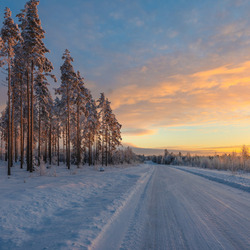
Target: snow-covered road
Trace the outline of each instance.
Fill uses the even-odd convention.
[[[216,182],[178,168],[148,164],[144,164],[133,167],[121,168],[109,168],[102,173],[89,169],[74,169],[70,171],[60,168],[53,170],[45,176],[27,176],[27,171],[13,168],[13,175],[9,179],[4,175],[0,175],[0,249],[103,249],[229,249],[250,249],[250,193],[246,191]],[[207,174],[203,170],[203,175]]]
[[[154,170],[145,183],[140,183],[141,187],[137,191],[133,198],[129,201],[124,209],[108,227],[104,229],[101,235],[92,246],[95,249],[206,249],[250,249],[250,197],[249,193],[214,182],[205,179],[197,176],[174,168],[163,166],[153,166]]]

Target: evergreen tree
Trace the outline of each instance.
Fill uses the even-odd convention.
[[[85,145],[87,145],[88,149],[88,158],[89,166],[93,164],[93,153],[92,151],[94,143],[95,137],[95,136],[98,132],[99,128],[99,119],[97,110],[97,106],[90,93],[90,91],[87,97],[86,110],[86,118],[84,134],[85,140]]]
[[[22,36],[24,40],[23,45],[24,55],[27,61],[27,84],[28,106],[28,141],[29,146],[28,153],[28,170],[33,171],[33,157],[34,123],[34,72],[36,67],[40,73],[45,72],[51,72],[53,68],[52,64],[45,56],[46,53],[49,53],[49,51],[45,46],[43,42],[45,31],[42,29],[37,7],[40,1],[35,0],[31,0],[26,3],[25,9],[19,16],[20,20],[22,21],[21,25],[22,29]]]
[[[42,28],[37,9],[39,0],[29,0],[20,14],[16,15],[20,22],[19,29],[12,19],[10,10],[6,7],[4,25],[1,30],[0,43],[0,66],[7,65],[8,73],[8,103],[1,117],[0,127],[1,145],[1,157],[2,155],[2,145],[4,141],[6,160],[8,155],[8,175],[12,165],[14,152],[15,150],[15,162],[19,156],[19,145],[20,147],[20,165],[23,169],[25,146],[26,148],[27,170],[33,172],[33,162],[35,154],[35,146],[37,142],[37,152],[38,166],[43,153],[46,162],[48,157],[51,165],[53,156],[57,155],[57,162],[59,166],[60,154],[59,140],[62,134],[63,150],[66,143],[66,161],[68,169],[70,169],[71,159],[71,144],[73,147],[72,160],[74,155],[78,168],[82,160],[82,151],[86,152],[84,161],[88,160],[89,165],[94,164],[99,158],[99,151],[102,150],[102,165],[106,159],[106,165],[112,161],[115,150],[120,145],[121,139],[120,131],[121,127],[112,111],[109,100],[102,93],[97,105],[90,92],[84,85],[84,80],[79,71],[75,73],[72,63],[73,59],[67,49],[61,58],[65,61],[61,67],[61,84],[55,93],[62,96],[53,102],[48,86],[47,76],[51,76],[56,81],[55,77],[50,73],[53,68],[52,64],[44,55],[50,51],[45,46],[43,42],[45,32]],[[25,136],[28,140],[25,145]]]
[[[45,131],[48,131],[49,127],[48,126],[48,122],[50,119],[50,113],[52,108],[53,102],[51,95],[49,91],[48,86],[49,84],[45,75],[40,73],[35,79],[35,89],[36,105],[38,113],[38,165],[40,165],[41,154],[41,150],[42,140],[44,143],[45,139],[45,137],[41,138],[41,134],[45,134]]]
[[[70,168],[70,161],[71,157],[70,148],[70,141],[71,137],[70,134],[70,130],[71,126],[70,121],[72,109],[72,106],[74,102],[74,90],[76,83],[76,74],[72,65],[73,59],[70,55],[70,52],[66,49],[64,53],[62,58],[64,62],[60,69],[61,71],[61,85],[56,91],[56,93],[61,95],[61,99],[62,105],[67,115],[66,120],[66,163],[69,170]]]
[[[86,107],[90,91],[84,86],[84,79],[85,78],[81,77],[79,70],[77,73],[77,78],[76,85],[74,89],[75,101],[75,108],[76,120],[75,118],[76,124],[76,131],[75,135],[73,139],[73,144],[75,148],[77,166],[79,167],[80,164],[82,159],[81,155],[82,151],[82,138],[81,131],[83,131],[84,125],[86,121],[87,109]]]
[[[13,117],[11,117],[11,91],[12,93],[11,84],[11,68],[13,60],[15,54],[14,51],[14,46],[23,38],[21,38],[18,26],[15,24],[11,16],[11,12],[9,8],[5,8],[5,15],[4,17],[5,19],[3,23],[3,27],[1,30],[1,39],[2,37],[1,45],[2,49],[1,50],[1,55],[6,57],[6,60],[8,68],[8,122],[8,175],[12,174],[11,173],[10,167],[12,166],[12,148],[13,146],[11,142],[11,138],[13,137],[13,135],[11,136],[11,131],[12,121]]]

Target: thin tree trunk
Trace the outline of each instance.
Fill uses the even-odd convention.
[[[1,160],[3,160],[3,154],[2,156],[3,150],[3,143],[2,132],[1,134],[1,138],[0,136],[1,144]]]
[[[105,134],[106,140],[106,153],[105,151],[106,155],[106,159],[104,160],[106,160],[105,164],[107,167],[108,163],[108,134],[107,127],[105,132],[107,133]]]
[[[15,127],[15,162],[17,162],[18,156],[18,140],[17,139],[18,135],[17,131],[17,127]]]
[[[44,156],[44,160],[46,164],[47,162],[47,135],[46,133],[45,145]]]
[[[96,149],[95,153],[96,153],[95,157],[95,161],[98,165],[99,159],[98,160],[99,154],[99,135],[96,135],[96,146],[95,144]]]
[[[60,155],[59,140],[60,132],[59,128],[59,124],[58,123],[57,134],[57,165],[59,166]]]
[[[38,126],[39,126],[38,130],[39,128],[38,133],[39,133],[38,136],[38,166],[40,166],[41,149],[41,111],[40,104],[39,102],[39,106],[38,121]]]
[[[24,138],[23,133],[23,105],[22,101],[23,103],[22,96],[22,77],[20,80],[20,152],[21,156],[20,163],[20,167],[22,170],[23,166],[23,152],[24,154],[23,149],[24,151],[23,146],[23,140],[24,142],[23,136]]]
[[[81,159],[80,152],[80,109],[79,107],[80,105],[78,100],[77,107],[77,166],[79,169]]]
[[[67,159],[68,157],[68,126],[66,122],[66,127],[65,130],[66,128],[65,134],[66,132],[66,141],[65,150],[66,150],[65,154],[66,158],[65,156],[66,162],[66,166],[68,161]]]
[[[102,167],[104,164],[104,136],[102,136]]]
[[[110,135],[109,137],[109,146],[108,144],[109,149],[107,150],[109,150],[108,155],[109,159],[109,163],[110,165],[112,161],[111,156],[111,144]]]
[[[26,150],[27,160],[26,158],[27,164],[27,171],[30,171],[30,96],[29,91],[30,93],[29,87],[30,89],[29,82],[29,72],[27,69],[27,112],[28,110],[27,115],[27,141]]]
[[[52,160],[52,127],[51,129],[52,125],[51,127],[51,122],[50,122],[49,137],[49,163],[51,166]]]
[[[11,167],[13,166],[14,150],[14,108],[15,110],[14,103],[14,97],[15,99],[13,88],[12,90],[12,109],[11,114],[12,112],[11,119]]]
[[[63,126],[63,161],[65,165],[65,131]]]
[[[8,159],[8,140],[7,142],[8,138],[6,138],[5,145],[5,161],[9,160]]]
[[[89,165],[90,167],[92,163],[91,154],[91,133],[89,133]]]
[[[9,54],[8,57],[8,175],[11,175],[11,151],[12,153],[11,144],[11,134],[10,136],[11,130],[11,64]]]
[[[31,63],[31,119],[30,126],[31,124],[30,135],[30,172],[34,171],[33,170],[33,131],[34,123],[33,125],[34,121],[34,106],[33,108],[34,103],[33,88],[34,82],[33,84],[34,80],[34,64],[32,60]]]
[[[67,166],[69,170],[70,168],[70,109],[69,111],[70,106],[69,102],[69,98],[68,87],[67,89],[67,110],[68,108],[67,113],[68,117],[67,118],[67,130],[68,138],[67,145],[68,143],[67,148]]]

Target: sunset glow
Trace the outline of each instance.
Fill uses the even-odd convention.
[[[111,101],[111,105],[122,127],[123,144],[143,148],[153,148],[204,153],[238,152],[243,144],[250,145],[250,2],[246,0],[198,1],[165,1],[161,0],[117,1],[76,1],[42,0],[39,5],[40,16],[46,35],[45,43],[51,51],[49,58],[54,64],[54,74],[60,79],[61,54],[67,47],[75,59],[74,63],[76,70],[80,70],[85,79],[85,83],[97,99],[103,90]],[[3,22],[3,14],[5,5],[10,7],[15,16],[23,7],[26,1],[16,0],[5,0],[0,3],[0,21]],[[5,105],[7,98],[7,89],[5,85],[5,75],[1,73],[0,100],[1,111]],[[59,86],[59,83],[51,82],[51,90]]]

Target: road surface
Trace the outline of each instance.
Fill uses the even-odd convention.
[[[200,249],[250,249],[250,193],[208,180],[199,176],[176,169],[172,167],[157,165],[152,165],[151,169],[145,177],[139,182],[136,190],[132,193],[127,202],[120,211],[116,213],[110,221],[103,229],[96,239],[92,243],[89,249]]]

